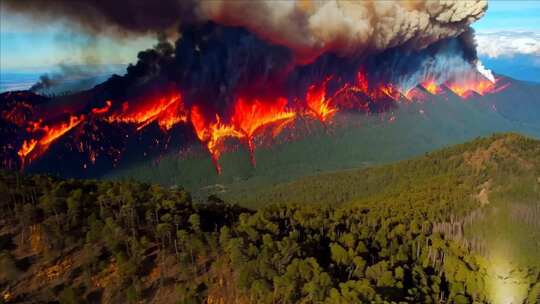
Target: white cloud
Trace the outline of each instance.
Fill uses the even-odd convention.
[[[477,48],[479,55],[492,58],[505,57],[512,57],[516,55],[527,55],[540,56],[540,33],[536,32],[513,32],[506,31],[502,32],[476,32],[476,39],[479,47]]]

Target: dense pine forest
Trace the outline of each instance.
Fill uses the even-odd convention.
[[[390,165],[318,175],[246,192],[207,197],[206,202],[194,203],[189,193],[178,186],[169,188],[133,181],[66,180],[44,175],[28,175],[3,171],[0,175],[0,303],[298,303],[492,303],[512,297],[518,303],[538,303],[540,296],[540,177],[540,141],[513,134],[503,134],[477,140]],[[508,273],[512,285],[494,269],[493,231],[499,229],[508,234],[516,233],[514,247],[524,246],[524,253],[518,256]],[[504,228],[490,222],[491,214],[508,217]],[[507,286],[517,286],[514,293]]]

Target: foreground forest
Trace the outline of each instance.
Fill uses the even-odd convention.
[[[0,178],[0,256],[0,303],[44,303],[54,301],[62,303],[332,303],[498,303],[509,299],[516,303],[538,303],[540,296],[540,267],[536,253],[540,251],[540,141],[513,134],[505,134],[480,139],[392,165],[320,175],[225,197],[226,202],[213,195],[203,203],[193,203],[190,194],[179,187],[169,188],[132,181],[63,180],[48,176],[0,172]],[[500,233],[518,233],[515,238],[526,250],[508,270],[509,283],[495,265],[491,230]],[[504,228],[490,222],[491,214],[510,216]],[[513,294],[508,285],[521,289]]]

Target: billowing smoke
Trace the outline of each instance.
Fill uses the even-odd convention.
[[[110,1],[106,0],[30,0],[26,1],[14,0],[3,0],[4,8],[18,12],[30,12],[42,18],[65,18],[77,22],[90,31],[107,31],[113,28],[121,32],[141,33],[148,32],[167,32],[181,25],[204,22],[209,20],[225,25],[244,27],[270,42],[285,46],[294,51],[300,61],[309,61],[326,52],[331,52],[341,55],[356,55],[377,52],[397,46],[405,46],[415,49],[421,49],[439,40],[457,36],[465,31],[470,24],[482,17],[487,8],[487,1],[425,1],[411,0],[407,1],[347,0],[312,1],[308,0],[288,1],[217,0],[213,1],[197,0],[168,0],[156,2],[149,0]]]
[[[45,154],[52,142],[73,134],[71,150],[85,153],[92,164],[102,155],[107,154],[117,164],[124,146],[122,140],[144,139],[166,149],[172,141],[170,134],[182,134],[181,144],[197,139],[205,146],[219,171],[218,159],[230,139],[248,147],[253,164],[257,137],[276,136],[289,124],[294,125],[297,118],[302,121],[317,120],[327,127],[338,111],[355,111],[363,113],[381,113],[393,108],[400,102],[419,100],[428,95],[455,94],[462,98],[496,92],[495,81],[478,61],[473,32],[469,25],[484,14],[487,7],[486,1],[299,1],[255,1],[233,0],[198,1],[166,0],[157,3],[147,0],[110,1],[106,0],[2,0],[3,9],[24,13],[33,13],[43,18],[64,18],[78,23],[90,33],[114,32],[126,34],[159,33],[158,42],[154,48],[140,52],[136,63],[129,65],[124,76],[115,75],[93,89],[59,98],[61,102],[52,102],[47,113],[56,113],[59,118],[45,115],[41,106],[28,105],[21,110],[10,107],[1,112],[3,120],[19,132],[6,159],[19,158],[22,167]],[[41,89],[55,79],[48,77],[38,83]],[[22,99],[28,96],[5,94],[2,98]],[[169,33],[178,28],[176,40]],[[21,111],[32,120],[20,119]],[[147,144],[131,143],[138,148]]]
[[[228,25],[243,26],[275,43],[287,46],[302,58],[313,58],[328,51],[342,55],[354,55],[377,52],[390,48],[405,45],[415,49],[420,49],[442,39],[457,36],[466,30],[471,23],[482,17],[487,8],[487,1],[367,1],[345,0],[323,1],[200,1],[199,11],[203,17]]]
[[[31,86],[30,91],[37,92],[48,89],[59,83],[58,79],[55,78],[57,77],[52,77],[48,74],[44,74],[42,75],[41,75],[38,82]]]

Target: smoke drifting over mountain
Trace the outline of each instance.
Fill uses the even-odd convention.
[[[5,109],[0,108],[2,119],[10,130],[9,148],[0,156],[8,166],[24,167],[41,157],[55,141],[69,138],[68,150],[88,155],[88,162],[93,164],[104,154],[117,164],[127,143],[123,140],[134,139],[155,143],[165,150],[173,140],[169,134],[181,134],[180,146],[196,139],[205,147],[219,172],[219,158],[231,140],[246,146],[255,165],[254,152],[258,142],[278,136],[284,129],[306,121],[315,120],[328,127],[339,110],[375,114],[393,109],[398,103],[424,100],[429,95],[454,94],[462,98],[496,92],[501,89],[491,75],[478,62],[473,32],[469,25],[481,17],[487,8],[486,1],[223,1],[193,1],[165,0],[158,3],[140,0],[113,1],[97,0],[37,0],[19,1],[5,0],[1,4],[13,12],[32,13],[43,18],[66,19],[78,23],[91,34],[118,32],[136,34],[155,32],[160,38],[154,48],[139,52],[136,64],[129,65],[124,76],[117,75],[88,91],[62,97],[62,102],[53,104],[44,112],[44,106],[20,102],[36,96],[24,94],[3,94]],[[166,34],[180,28],[177,40]]]
[[[355,55],[372,53],[398,46],[405,46],[415,49],[421,49],[439,40],[457,36],[465,31],[470,24],[482,17],[487,8],[487,0],[473,1],[355,1],[341,0],[319,1],[302,0],[294,1],[254,1],[246,0],[224,1],[168,0],[156,2],[147,0],[110,1],[106,0],[32,0],[26,1],[4,0],[5,8],[15,12],[32,13],[41,18],[65,18],[80,24],[91,32],[108,31],[112,29],[127,33],[169,32],[178,26],[209,21],[213,21],[224,25],[245,27],[267,41],[285,46],[292,50],[301,61],[311,60],[326,52],[331,52],[341,55]]]

